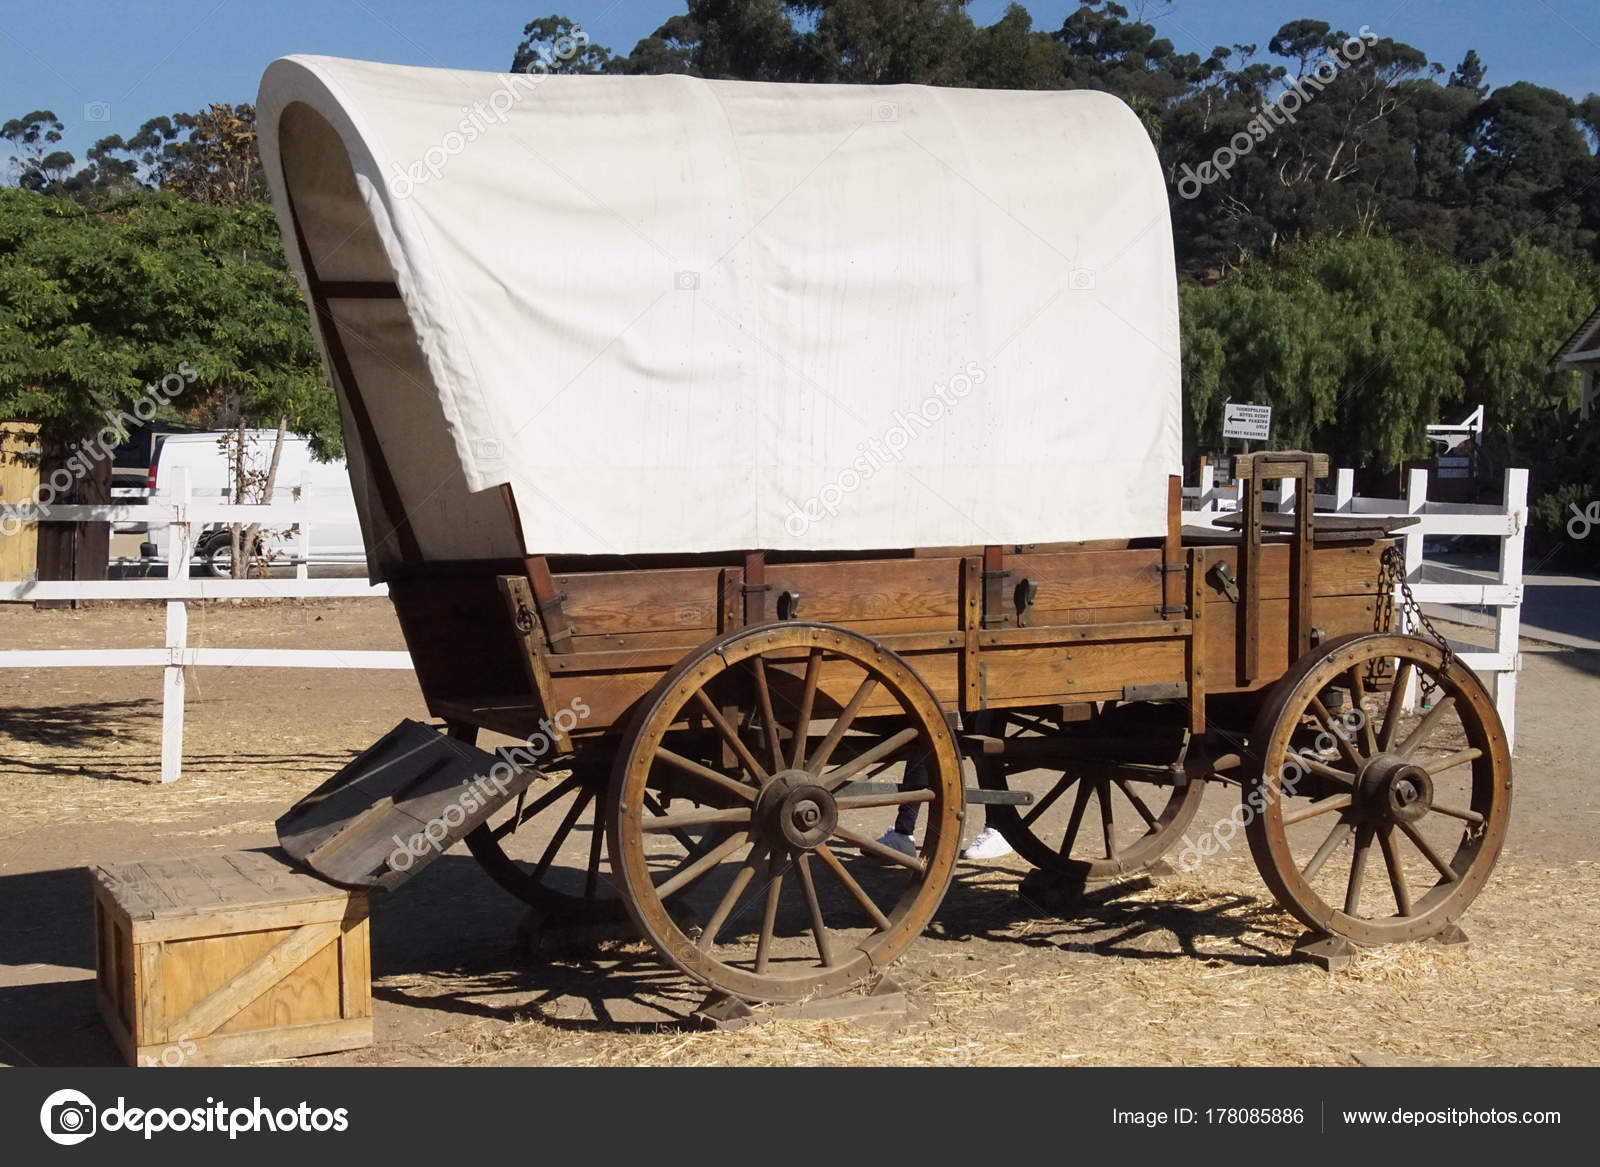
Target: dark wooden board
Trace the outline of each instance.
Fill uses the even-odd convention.
[[[521,791],[540,773],[533,768],[492,773],[501,759],[409,719],[401,723],[276,821],[279,843],[290,856],[337,885],[391,890],[412,877]]]

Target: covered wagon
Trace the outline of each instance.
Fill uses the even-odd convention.
[[[497,882],[547,913],[582,919],[626,912],[669,963],[715,990],[743,999],[789,1000],[841,991],[878,975],[931,920],[950,881],[970,805],[1036,866],[1083,879],[1140,871],[1186,836],[1209,781],[1241,783],[1252,850],[1280,900],[1315,932],[1366,943],[1428,935],[1458,918],[1493,866],[1510,804],[1506,741],[1479,681],[1439,643],[1394,633],[1390,529],[1264,509],[1262,482],[1293,477],[1308,501],[1327,460],[1291,452],[1240,460],[1248,500],[1237,535],[1180,529],[1181,417],[1177,300],[1166,185],[1145,131],[1131,111],[1104,93],[758,84],[668,77],[494,75],[293,56],[267,70],[259,102],[262,154],[292,264],[303,282],[339,403],[373,579],[387,583],[430,710],[464,751],[481,729],[522,741],[504,755],[523,780],[481,798],[460,833]],[[876,840],[886,816],[920,807],[921,841],[910,855]]]

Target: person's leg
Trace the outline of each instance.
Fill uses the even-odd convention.
[[[929,774],[925,760],[919,757],[907,762],[900,786],[901,791],[912,791],[926,789],[929,784]],[[921,802],[908,802],[901,805],[897,813],[893,829],[898,833],[909,836],[914,835],[921,807]]]

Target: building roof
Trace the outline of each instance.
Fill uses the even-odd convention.
[[[1600,367],[1600,355],[1575,362],[1570,359],[1574,353],[1589,353],[1600,348],[1600,306],[1596,309],[1568,339],[1551,359],[1549,367],[1553,370]]]

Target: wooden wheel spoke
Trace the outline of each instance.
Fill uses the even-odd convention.
[[[742,766],[760,782],[764,782],[769,776],[734,729],[728,723],[704,689],[695,689],[694,697],[713,726],[738,758]]]
[[[833,791],[862,770],[893,754],[919,736],[919,729],[908,727],[898,732],[857,756],[850,761],[820,777],[817,783],[825,790]],[[826,760],[824,752],[819,750],[818,759]],[[816,774],[818,770],[812,769],[811,773]],[[826,753],[832,753],[831,746]]]
[[[1354,770],[1359,772],[1365,760],[1355,748],[1343,723],[1332,717],[1319,697],[1313,697],[1310,705],[1326,732],[1334,738],[1336,748]]]
[[[889,919],[845,868],[836,854],[825,845],[820,845],[814,850],[827,867],[874,922],[878,930],[887,931],[891,926]]]
[[[565,795],[583,784],[582,777],[575,775],[567,778],[535,801],[525,809],[519,808],[513,817],[493,831],[493,838],[498,841],[514,833],[522,823],[532,818]]]
[[[752,811],[748,808],[731,808],[727,809],[705,809],[661,815],[641,820],[640,829],[646,832],[672,831],[676,834],[684,827],[701,825],[735,823],[742,824],[750,822]],[[693,841],[691,836],[679,835],[679,842],[688,840],[692,850]]]
[[[1353,917],[1358,915],[1360,897],[1368,857],[1375,830],[1370,823],[1362,823],[1357,830],[1353,857],[1347,886],[1344,910],[1345,914]]]
[[[569,809],[554,833],[534,870],[532,878],[536,881],[541,879],[552,863],[562,844],[570,833],[583,810],[596,796],[595,788],[591,787],[585,789]]]
[[[1294,812],[1283,815],[1282,826],[1287,827],[1336,810],[1341,810],[1351,805],[1352,795],[1345,793],[1340,793],[1320,799]]]
[[[838,744],[878,683],[876,676],[867,675],[841,712],[806,768],[814,776],[821,773]]]
[[[642,796],[642,801],[646,809],[659,817],[666,817],[668,813],[663,804],[647,792]],[[696,847],[696,840],[681,829],[675,829],[670,830],[674,837],[687,852],[693,852]]]
[[[1341,820],[1330,832],[1301,873],[1303,879],[1308,883],[1314,879],[1317,874],[1339,845],[1353,833],[1355,827],[1349,821]]]
[[[656,758],[669,764],[683,772],[699,777],[746,801],[754,802],[756,791],[747,783],[738,781],[663,747],[656,750]]]
[[[1435,803],[1430,808],[1431,812],[1440,814],[1474,824],[1481,824],[1486,820],[1481,813],[1473,810],[1452,807]]]
[[[663,900],[706,874],[749,840],[748,831],[741,830],[736,832],[716,846],[698,856],[689,856],[662,882],[655,885],[655,895]]]
[[[1114,779],[1115,784],[1121,791],[1144,821],[1149,829],[1156,829],[1158,825],[1158,820],[1143,801],[1133,791],[1125,778],[1119,778]]]
[[[1395,752],[1401,757],[1410,758],[1432,735],[1446,713],[1454,709],[1455,697],[1447,697],[1431,708],[1412,732]]]
[[[805,750],[820,672],[822,649],[813,647],[808,655],[800,706],[797,716],[789,764],[789,768],[798,769],[805,764]]]
[[[1343,785],[1353,791],[1356,777],[1353,773],[1341,770],[1306,754],[1295,755],[1295,763],[1325,778]]]
[[[1109,860],[1115,860],[1117,856],[1114,834],[1114,818],[1110,795],[1110,781],[1103,777],[1097,781],[1095,789],[1096,798],[1100,805],[1100,815],[1105,849],[1104,857]]]
[[[598,892],[599,871],[605,836],[602,808],[602,801],[597,794],[595,801],[596,812],[591,827],[590,849],[585,881],[584,898],[588,901],[594,901]]]
[[[1483,753],[1480,749],[1470,748],[1447,755],[1443,758],[1425,764],[1421,764],[1421,768],[1431,777],[1435,777],[1439,774],[1469,762],[1475,761],[1482,757]],[[1481,815],[1479,819],[1470,821],[1481,821]]]
[[[920,857],[906,855],[847,828],[836,826],[834,830],[835,836],[864,851],[892,863],[909,868],[920,875],[925,872],[926,866]]]
[[[1409,917],[1412,913],[1412,902],[1393,839],[1393,826],[1388,826],[1380,833],[1379,840],[1400,917]]]
[[[1411,823],[1399,823],[1400,828],[1417,848],[1439,872],[1446,882],[1455,882],[1460,878],[1451,865],[1445,861],[1423,835]]]
[[[836,799],[836,805],[840,811],[929,802],[934,801],[936,795],[931,789],[909,790],[883,794],[843,796]]]
[[[1022,822],[1023,826],[1029,826],[1048,810],[1051,805],[1078,779],[1064,772],[1062,777],[1042,799],[1023,817]]]
[[[1352,666],[1347,675],[1353,707],[1357,710],[1360,718],[1360,733],[1362,734],[1368,758],[1378,753],[1377,738],[1365,706],[1366,692],[1364,677],[1362,676],[1363,662]]]
[[[766,971],[772,942],[774,935],[785,869],[784,856],[775,849],[771,854],[768,865],[768,880],[761,928],[758,938],[753,968],[755,973],[760,974]]]
[[[1059,852],[1064,857],[1069,855],[1081,824],[1092,788],[1088,780],[1080,780],[1079,788]]]
[[[824,967],[832,967],[835,962],[831,951],[828,932],[824,919],[819,898],[816,891],[809,863],[810,853],[802,852],[797,855],[795,864],[807,909],[815,942],[820,960]]]
[[[1404,695],[1415,667],[1411,660],[1402,660],[1396,671],[1378,740],[1379,752],[1387,752],[1391,749],[1401,714]]]
[[[772,771],[776,772],[785,766],[781,748],[777,722],[774,713],[771,693],[763,656],[757,655],[752,658],[759,706],[772,760]]]
[[[697,942],[700,951],[709,953],[715,944],[715,940],[751,881],[764,856],[764,848],[759,844],[753,847],[733,879],[704,928]]]

